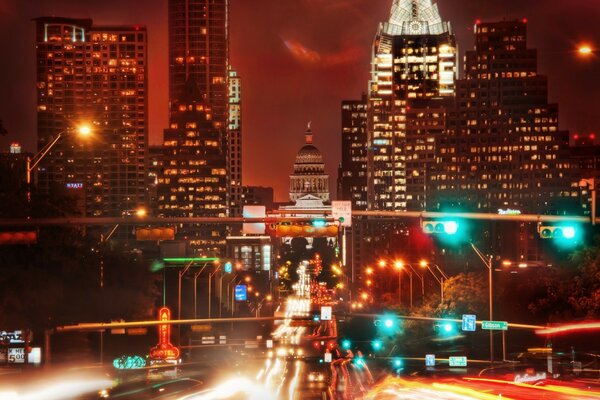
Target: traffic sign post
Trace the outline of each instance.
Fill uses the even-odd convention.
[[[467,357],[463,356],[453,356],[449,357],[449,366],[452,367],[466,367],[467,365]]]
[[[465,314],[463,315],[462,316],[462,331],[465,331],[472,332],[476,331],[476,315]]]
[[[247,299],[247,286],[245,285],[236,285],[235,288],[235,300],[238,301],[246,301]]]
[[[508,330],[508,322],[504,321],[482,321],[482,329],[487,330],[501,330],[505,331]]]
[[[425,363],[426,367],[434,367],[436,363],[435,355],[433,354],[427,354],[425,357]]]
[[[332,203],[332,216],[335,220],[340,222],[341,226],[346,227],[352,227],[352,205],[351,201],[345,201],[333,200]]]
[[[323,321],[330,321],[332,318],[332,307],[330,306],[322,306],[321,309],[321,315],[320,319]]]

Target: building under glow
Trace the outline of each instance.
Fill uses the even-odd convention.
[[[222,130],[226,149],[223,155],[227,164],[228,212],[231,216],[241,216],[242,176],[242,168],[241,79],[230,65],[229,54],[229,36],[228,27],[229,0],[168,0],[169,18],[169,100],[175,102],[190,78],[194,78],[200,94],[200,101],[211,110],[211,117],[216,129]]]
[[[489,212],[510,208],[526,213],[578,212],[567,204],[578,204],[579,190],[571,177],[575,172],[569,159],[569,133],[559,129],[558,105],[548,102],[548,78],[537,73],[537,51],[527,47],[527,23],[524,19],[489,23],[478,23],[475,27],[475,49],[466,53],[465,78],[457,81],[456,114],[445,138],[438,144],[436,170],[431,179],[431,190],[436,193],[435,208],[444,208],[451,205]]]
[[[38,166],[37,171],[41,190],[49,190],[53,186],[75,192],[75,197],[82,200],[81,213],[88,216],[120,216],[133,214],[138,207],[146,205],[146,162],[148,142],[147,121],[147,35],[145,27],[133,26],[94,26],[91,19],[74,19],[58,17],[36,18],[37,107],[38,150],[49,143],[59,134],[63,135]],[[75,132],[77,126],[86,123],[92,128],[91,138],[80,139]]]
[[[348,200],[352,201],[352,208],[358,210],[365,210],[367,206],[367,103],[366,94],[363,94],[361,100],[349,100],[343,101],[341,109],[342,113],[341,124],[342,122],[342,157],[338,172],[338,200]]]
[[[416,114],[408,111],[415,107],[429,109],[429,100],[441,99],[454,96],[455,82],[457,67],[457,48],[455,38],[451,32],[449,23],[442,21],[436,5],[429,0],[394,0],[389,20],[380,24],[373,46],[371,73],[368,96],[368,208],[376,210],[407,210],[411,198],[407,181],[414,171],[427,169],[427,160],[409,159],[414,153],[408,150],[409,145],[423,150],[428,154],[434,152],[429,138],[432,134],[423,130],[417,132],[418,138],[410,138],[409,126],[415,126],[409,119]],[[438,120],[444,119],[437,115]]]
[[[162,171],[158,179],[158,202],[159,214],[166,217],[227,217],[227,185],[225,147],[223,141],[223,128],[218,128],[216,122],[212,120],[212,113],[202,100],[202,95],[195,83],[194,78],[190,78],[176,102],[171,103],[170,127],[164,131]],[[192,248],[200,255],[218,255],[224,248],[227,227],[223,224],[202,224],[178,227],[177,238],[187,240]]]

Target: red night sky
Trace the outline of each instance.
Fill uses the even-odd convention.
[[[379,22],[387,19],[392,0],[230,0],[231,61],[243,79],[243,178],[245,184],[274,186],[278,200],[287,200],[288,178],[296,152],[303,143],[306,123],[311,120],[316,144],[323,152],[330,177],[330,190],[334,192],[340,153],[340,101],[357,98],[367,89],[371,43]],[[5,151],[10,141],[22,141],[26,150],[33,150],[35,139],[35,63],[33,18],[51,15],[78,18],[92,18],[95,24],[145,24],[149,30],[150,138],[151,144],[161,144],[163,130],[167,125],[167,0],[0,0],[0,52],[2,56],[0,114],[9,135],[0,139],[1,150]],[[475,20],[491,21],[503,19],[526,18],[529,22],[529,46],[539,48],[540,72],[549,76],[550,101],[560,103],[561,127],[576,132],[591,132],[600,128],[600,58],[595,55],[584,61],[572,51],[582,41],[600,47],[600,2],[594,0],[438,0],[442,18],[451,22],[462,52],[473,45],[472,27]]]

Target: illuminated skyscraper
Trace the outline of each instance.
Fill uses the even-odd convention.
[[[82,199],[82,212],[89,216],[118,216],[130,214],[138,207],[146,205],[147,104],[147,36],[145,27],[129,26],[94,26],[91,19],[75,19],[56,17],[36,18],[37,102],[38,146],[39,150],[61,134],[61,138],[38,166],[39,186],[48,190],[53,184],[78,193],[75,197]],[[92,127],[92,137],[86,140],[77,139],[73,128],[82,122]]]
[[[212,109],[214,123],[225,126],[227,120],[228,82],[228,0],[169,0],[169,99],[174,102],[183,91],[189,77],[193,77],[198,86],[201,96],[201,100]]]
[[[526,46],[527,22],[518,20],[489,23],[478,23],[475,27],[475,49],[466,53],[465,78],[457,81],[456,114],[445,139],[437,147],[437,170],[431,180],[432,189],[436,194],[436,202],[440,208],[449,203],[460,203],[469,208],[492,212],[509,208],[528,213],[548,213],[579,210],[563,208],[578,202],[579,190],[571,177],[575,172],[568,157],[569,132],[559,130],[558,105],[548,102],[548,78],[537,73],[537,51]]]
[[[228,126],[227,130],[228,134],[228,161],[230,197],[230,215],[239,217],[242,213],[242,198],[243,194],[242,179],[242,121],[241,98],[241,78],[237,75],[236,71],[230,68],[229,73],[229,92],[228,115]]]
[[[211,111],[202,100],[202,95],[195,83],[194,78],[190,78],[179,96],[179,100],[171,103],[170,126],[164,133],[162,168],[158,178],[158,202],[159,214],[168,217],[223,217],[227,215],[227,192],[226,161],[222,128],[217,128],[217,122],[213,121]],[[222,224],[214,225],[203,224],[196,226],[183,226],[178,232],[178,237],[187,238],[192,248],[202,254],[218,254],[225,244],[226,226]]]
[[[365,210],[367,207],[367,99],[365,93],[360,100],[347,100],[342,102],[342,134],[342,158],[338,173],[338,200],[351,200],[353,209]]]
[[[198,87],[201,102],[210,110],[214,128],[222,132],[226,150],[223,154],[227,166],[228,208],[229,215],[241,215],[242,178],[241,155],[242,147],[241,114],[241,79],[229,64],[228,19],[229,5],[227,0],[169,0],[169,100],[175,103],[189,79],[193,79]]]
[[[373,46],[371,77],[369,85],[367,125],[368,137],[368,208],[383,210],[406,210],[412,197],[407,181],[413,173],[425,170],[432,159],[435,137],[438,133],[438,127],[428,134],[427,129],[415,129],[414,123],[407,120],[413,116],[420,118],[420,112],[408,112],[413,108],[422,108],[424,113],[430,113],[430,108],[439,109],[441,105],[428,102],[454,97],[454,84],[457,67],[457,49],[455,38],[450,29],[449,23],[442,21],[436,5],[429,0],[394,0],[389,21],[380,24]],[[423,190],[419,189],[415,206],[422,204]],[[440,121],[444,118],[437,111],[430,114],[438,114],[435,118]]]

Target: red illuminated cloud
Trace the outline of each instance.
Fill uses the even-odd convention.
[[[284,44],[292,56],[297,60],[303,63],[323,66],[326,67],[331,67],[350,63],[362,57],[362,49],[356,46],[343,49],[340,52],[321,54],[317,51],[308,48],[296,40],[284,40]]]
[[[293,40],[284,40],[284,44],[291,54],[295,59],[301,62],[313,64],[320,62],[321,58],[320,54],[316,51],[309,49],[297,41]]]

